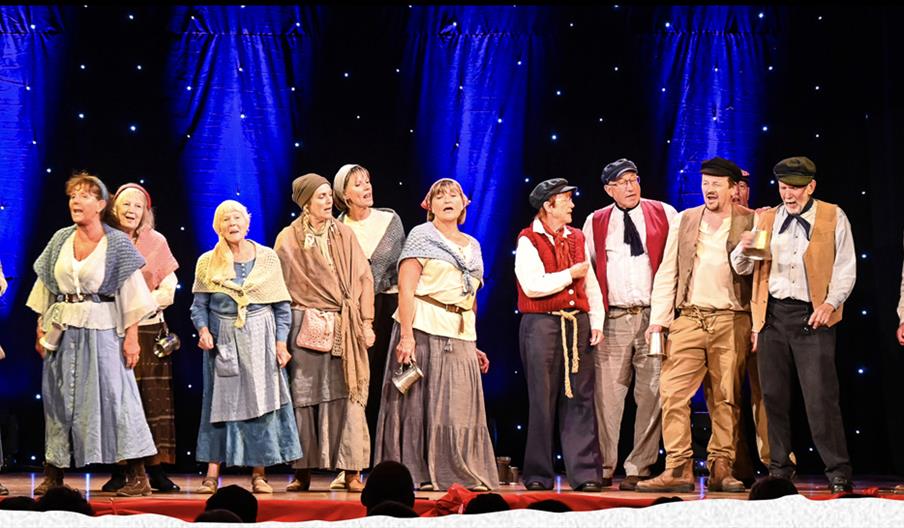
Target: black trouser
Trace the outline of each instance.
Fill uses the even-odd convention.
[[[593,397],[594,375],[594,361],[589,343],[590,335],[589,316],[585,313],[577,314],[578,328],[579,372],[569,375],[573,398],[566,398],[564,380],[564,360],[560,316],[544,314],[526,314],[522,317],[519,334],[520,350],[527,383],[529,399],[529,420],[523,468],[523,483],[538,482],[550,489],[555,483],[553,452],[554,425],[558,414],[559,432],[567,478],[572,489],[586,482],[599,482],[601,478],[601,462],[597,437]],[[572,356],[573,323],[566,320],[568,356]]]
[[[769,470],[772,475],[790,477],[795,468],[789,456],[792,451],[790,413],[793,377],[795,369],[802,393],[813,442],[826,467],[825,472],[829,479],[840,476],[850,479],[852,475],[839,403],[839,389],[835,363],[835,327],[813,329],[806,324],[813,310],[810,303],[792,300],[780,300],[770,297],[768,302],[766,322],[758,337],[757,361],[767,417],[771,460]]]
[[[368,354],[370,373],[368,400],[366,406],[366,414],[371,444],[373,446],[376,431],[383,384],[388,354],[394,354],[395,350],[389,351],[391,334],[394,322],[392,316],[398,305],[398,295],[383,293],[375,295],[373,329],[375,336],[374,345],[368,349]]]

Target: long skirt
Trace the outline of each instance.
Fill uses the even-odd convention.
[[[302,453],[288,392],[287,378],[284,369],[272,369],[268,375],[262,365],[277,365],[274,334],[275,322],[272,310],[268,307],[249,314],[243,329],[237,329],[232,325],[233,318],[219,317],[215,312],[210,312],[210,327],[218,347],[204,353],[202,410],[195,458],[200,462],[220,462],[230,466],[258,467],[287,463],[300,458]],[[218,383],[243,391],[251,386],[267,392],[279,394],[280,402],[273,410],[252,418],[211,422],[212,417],[228,411],[225,407],[233,404],[223,401],[224,396],[214,397],[215,390],[219,395]],[[244,402],[234,402],[232,411],[245,412]],[[240,380],[241,375],[250,379]],[[235,368],[237,372],[225,372]]]
[[[146,457],[157,453],[145,416],[133,370],[126,368],[122,350],[123,339],[117,335],[115,329],[101,330],[69,327],[63,334],[57,350],[48,353],[43,363],[42,382],[42,397],[45,419],[45,459],[47,463],[60,468],[70,467],[70,456],[74,457],[76,467],[97,463],[112,464],[120,461]]]
[[[487,427],[481,378],[474,342],[433,335],[414,329],[416,361],[425,376],[410,388],[406,395],[402,395],[392,382],[392,375],[399,366],[394,352],[400,338],[400,328],[397,322],[393,329],[388,361],[383,383],[375,446],[375,464],[387,459],[401,462],[409,468],[416,484],[431,483],[435,489],[446,489],[454,483],[470,488],[481,485],[493,488],[499,486],[493,447]]]
[[[364,405],[350,401],[342,367],[342,359],[327,352],[309,350],[296,345],[296,340],[305,310],[292,309],[292,328],[288,344],[292,357],[289,367],[293,400],[303,456],[292,465],[297,469],[336,469],[358,471],[367,467],[370,459],[370,445]]]
[[[139,326],[138,335],[140,350],[139,363],[133,368],[147,422],[158,452],[151,463],[156,464],[162,463],[174,464],[176,448],[172,382],[172,357],[158,358],[154,353],[155,340],[164,324],[156,323],[151,325]]]

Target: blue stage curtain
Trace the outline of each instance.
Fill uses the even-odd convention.
[[[408,92],[405,96],[415,110],[411,128],[415,137],[415,172],[421,179],[417,195],[410,198],[419,202],[433,181],[446,177],[458,180],[471,200],[463,230],[480,240],[487,269],[487,285],[491,290],[494,279],[511,280],[512,264],[511,258],[499,258],[499,254],[509,254],[514,245],[511,235],[512,225],[527,224],[527,219],[511,219],[512,205],[519,200],[527,200],[523,164],[530,67],[542,69],[543,64],[533,64],[529,59],[542,53],[537,47],[540,43],[534,32],[541,10],[535,7],[514,7],[414,6],[408,24],[403,69]],[[482,294],[481,305],[490,296]]]
[[[751,178],[769,177],[751,169],[758,158],[757,151],[762,142],[768,68],[777,17],[771,9],[762,19],[757,15],[764,10],[748,6],[696,6],[659,8],[651,19],[656,29],[643,37],[647,50],[650,83],[642,88],[648,92],[655,117],[656,137],[668,139],[664,144],[669,200],[678,210],[702,204],[699,167],[702,161],[717,156],[730,159],[751,172]]]
[[[225,199],[239,200],[251,213],[250,238],[271,247],[277,231],[285,225],[287,215],[280,214],[289,202],[292,173],[292,154],[301,126],[298,118],[302,100],[308,95],[314,44],[311,34],[314,10],[300,7],[270,7],[250,5],[241,9],[236,6],[182,6],[174,9],[168,28],[173,39],[164,91],[172,98],[172,121],[176,137],[181,140],[180,163],[188,189],[188,201],[195,237],[202,251],[212,247],[217,238],[211,226],[215,207]]]
[[[0,11],[0,249],[0,259],[6,276],[15,277],[9,284],[9,290],[0,302],[0,317],[6,317],[11,311],[20,291],[28,292],[34,277],[31,267],[34,256],[29,254],[32,229],[40,203],[39,197],[45,180],[45,160],[49,121],[57,117],[55,110],[61,88],[59,78],[65,45],[61,8],[47,6],[1,6]]]

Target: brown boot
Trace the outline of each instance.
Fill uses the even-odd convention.
[[[641,492],[693,492],[695,488],[693,472],[693,464],[691,460],[687,460],[680,466],[673,468],[667,468],[657,477],[647,480],[641,481],[636,483],[636,491]]]
[[[43,495],[50,489],[55,487],[64,486],[64,473],[63,469],[54,466],[50,464],[45,464],[44,475],[44,480],[37,486],[33,490],[34,496]]]
[[[150,496],[152,492],[145,470],[143,460],[138,459],[128,461],[127,479],[125,485],[117,491],[117,496],[130,497]]]
[[[295,469],[294,477],[286,489],[287,492],[298,492],[307,491],[310,489],[311,479],[311,474],[310,469]]]
[[[358,493],[362,492],[364,488],[364,484],[360,481],[360,472],[356,471],[345,471],[345,481],[349,492],[353,492]]]
[[[717,458],[712,461],[709,469],[710,473],[707,484],[707,490],[715,492],[744,492],[745,488],[743,483],[732,476],[732,467],[728,460],[724,458]]]

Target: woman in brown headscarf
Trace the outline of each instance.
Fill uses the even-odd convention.
[[[289,338],[291,388],[303,457],[294,463],[295,477],[286,491],[304,491],[310,488],[310,469],[320,468],[344,470],[349,491],[362,491],[359,471],[368,466],[370,455],[369,435],[365,416],[369,379],[368,349],[373,343],[374,286],[370,267],[351,229],[332,218],[332,190],[329,182],[317,174],[306,174],[293,181],[293,200],[302,210],[301,216],[280,232],[275,242],[292,302],[292,328]]]

